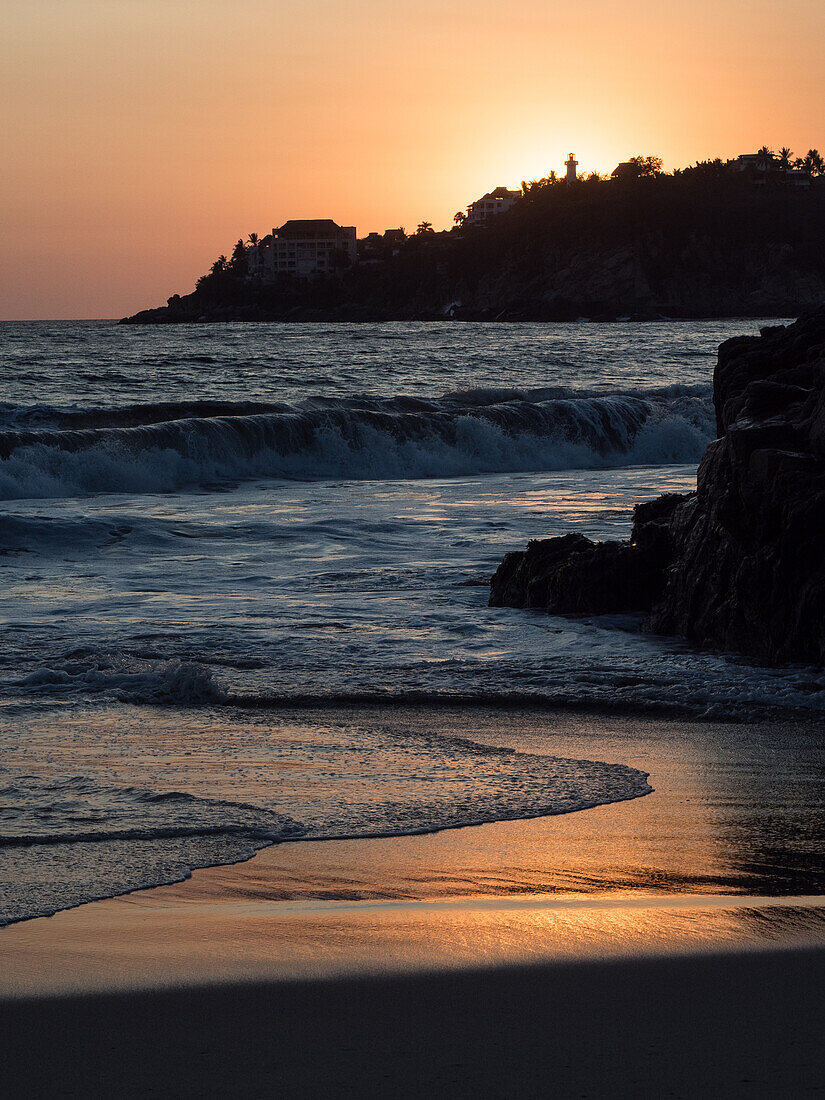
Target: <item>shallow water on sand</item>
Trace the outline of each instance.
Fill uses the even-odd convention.
[[[819,725],[794,723],[736,724],[520,710],[425,708],[340,710],[339,722],[403,731],[409,722],[436,735],[464,736],[537,754],[598,756],[649,771],[654,795],[571,814],[394,838],[310,841],[267,848],[246,864],[196,871],[192,880],[9,928],[0,939],[0,994],[244,980],[288,979],[676,953],[825,945],[825,782]],[[319,716],[307,711],[283,717],[310,722]]]

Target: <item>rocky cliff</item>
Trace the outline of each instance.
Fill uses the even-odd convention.
[[[759,337],[741,337],[721,345],[713,382],[719,438],[709,446],[698,470],[696,493],[682,498],[668,497],[638,509],[630,542],[594,544],[577,535],[531,544],[523,554],[506,556],[491,584],[491,604],[589,612],[645,610],[650,631],[678,634],[703,647],[738,651],[766,664],[825,662],[825,311],[820,309],[791,325],[764,330]]]

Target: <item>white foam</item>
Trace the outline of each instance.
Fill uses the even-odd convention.
[[[56,695],[69,694],[94,694],[107,693],[123,701],[149,703],[173,703],[193,704],[223,701],[226,693],[210,671],[190,661],[175,660],[146,663],[141,668],[129,669],[102,667],[96,662],[91,663],[73,660],[58,666],[40,666],[17,682],[17,687]]]
[[[117,730],[118,745],[128,748],[129,770],[152,780],[156,787],[117,787],[104,779],[112,771],[105,752],[85,755],[84,767],[96,773],[65,778],[67,744],[55,744],[51,776],[22,771],[26,753],[16,752],[17,768],[0,770],[0,924],[66,908],[91,899],[185,878],[194,866],[234,862],[273,842],[409,835],[490,822],[573,812],[650,793],[646,774],[624,765],[523,754],[414,730],[389,732],[373,727],[298,725],[269,721],[265,735],[259,726],[246,731],[244,716],[213,718],[201,715],[196,739],[191,734],[170,754],[169,727],[150,715],[134,735],[127,727]],[[90,713],[86,737],[96,737],[101,749],[112,740],[106,722],[97,728]],[[30,748],[34,760],[43,755],[43,728]],[[197,793],[182,792],[173,786],[179,779]],[[187,742],[196,759],[185,760]]]
[[[104,492],[152,493],[230,479],[258,478],[320,479],[334,477],[373,479],[452,477],[485,473],[600,468],[625,465],[698,462],[715,426],[709,392],[672,392],[663,397],[625,395],[548,398],[512,399],[503,392],[486,390],[456,395],[438,402],[411,403],[404,400],[325,402],[288,412],[189,419],[129,427],[8,434],[3,438],[7,456],[0,463],[0,499],[49,498]]]

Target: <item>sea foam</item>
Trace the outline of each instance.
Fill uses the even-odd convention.
[[[193,662],[176,660],[143,663],[143,667],[133,668],[114,667],[104,660],[87,660],[67,660],[58,665],[42,666],[23,677],[14,687],[62,696],[66,694],[93,695],[106,693],[125,702],[195,704],[222,702],[227,696],[211,671]]]
[[[715,428],[708,388],[672,388],[661,393],[571,396],[559,390],[475,390],[455,392],[436,400],[397,397],[390,399],[309,399],[296,407],[208,403],[97,410],[52,413],[53,426],[0,431],[0,499],[59,497],[101,492],[153,493],[194,485],[249,478],[324,479],[399,479],[698,461]],[[47,416],[41,408],[37,422]]]
[[[248,760],[243,753],[226,768],[213,758],[207,779],[212,791],[233,793],[235,798],[195,795],[172,788],[117,787],[102,778],[111,765],[97,767],[99,775],[50,776],[0,768],[0,924],[52,913],[92,900],[185,879],[193,868],[235,862],[251,857],[259,849],[276,842],[411,835],[489,822],[565,813],[645,795],[651,790],[645,773],[623,765],[516,753],[456,738],[410,734],[394,738],[370,729],[311,730],[299,751],[300,733],[290,726],[282,744],[261,761],[260,733]],[[330,773],[320,739],[332,735],[354,754],[370,753],[367,775]],[[173,782],[180,765],[160,752],[153,764],[158,782]],[[289,761],[286,782],[277,783],[277,760]],[[335,797],[338,785],[346,787],[346,798]],[[181,776],[197,785],[197,775]],[[236,800],[245,791],[250,801]]]

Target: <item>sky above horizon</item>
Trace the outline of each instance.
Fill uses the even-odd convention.
[[[607,171],[633,154],[659,154],[668,170],[712,157],[787,145],[798,154],[825,145],[821,107],[825,99],[825,4],[820,0],[585,0],[565,5],[529,0],[508,6],[485,0],[303,0],[17,0],[2,0],[3,34],[0,40],[0,122],[5,144],[0,179],[0,319],[114,317],[163,303],[174,292],[187,293],[216,256],[253,231],[262,234],[289,218],[328,217],[366,232],[427,221],[446,229],[454,213],[493,187],[560,172],[571,149],[583,170]]]

